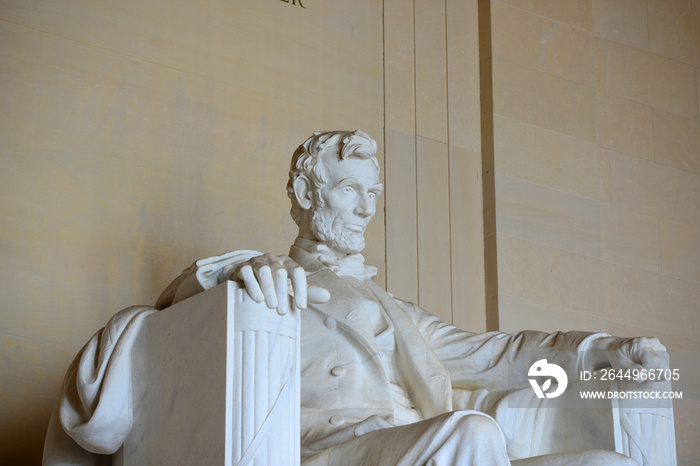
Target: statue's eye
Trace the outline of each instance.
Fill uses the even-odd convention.
[[[355,191],[354,190],[351,186],[347,186],[343,188],[343,192],[349,194],[351,194]]]
[[[372,192],[369,192],[368,195],[371,199],[375,199],[377,197],[376,193]]]

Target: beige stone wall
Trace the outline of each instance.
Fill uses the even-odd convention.
[[[136,303],[151,304],[171,279],[196,259],[243,247],[285,254],[295,235],[284,188],[292,150],[315,130],[362,127],[383,145],[382,6],[379,1],[303,0],[304,8],[278,0],[171,2],[143,1],[7,1],[0,2],[0,323],[0,464],[39,464],[45,428],[66,367],[84,342],[118,310]],[[380,214],[369,230],[369,261],[380,266],[380,282],[384,281],[384,225]]]
[[[493,75],[493,119],[496,207],[499,321],[501,330],[600,330],[623,336],[657,336],[672,350],[697,351],[700,305],[700,123],[698,119],[698,81],[700,61],[700,3],[687,0],[595,0],[559,1],[498,0],[490,3]],[[676,411],[679,461],[683,464],[696,464],[700,455],[698,436],[698,392],[686,390],[683,409]],[[683,369],[688,379],[697,377],[697,358]]]

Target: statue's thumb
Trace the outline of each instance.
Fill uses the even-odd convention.
[[[307,291],[307,302],[314,303],[318,304],[327,302],[330,298],[330,292],[324,288],[312,285],[309,285]]]

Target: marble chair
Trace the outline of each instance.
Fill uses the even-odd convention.
[[[515,416],[525,416],[532,428],[514,438],[507,438],[509,445],[509,454],[513,457],[527,457],[547,454],[598,449],[615,451],[630,457],[642,466],[676,466],[676,458],[672,400],[611,399],[582,400],[579,392],[590,391],[621,393],[662,392],[671,390],[671,382],[604,381],[598,380],[570,384],[565,394],[557,399],[539,400],[526,390],[521,391],[527,399],[511,409]],[[527,410],[526,416],[517,412]],[[522,408],[527,403],[531,408]]]
[[[255,302],[234,282],[226,282],[150,316],[145,323],[135,343],[132,359],[134,422],[123,446],[114,458],[113,464],[236,464],[275,465],[300,463],[300,434],[299,311],[291,306],[292,311],[284,315]],[[676,465],[672,407],[670,401],[664,405],[644,406],[634,400],[600,400],[597,408],[570,408],[579,395],[575,388],[559,399],[560,408],[533,409],[527,412],[533,423],[532,435],[513,447],[519,457],[591,449],[609,449],[630,456],[641,465]],[[670,383],[619,383],[615,386],[598,382],[600,390],[670,390]],[[531,395],[534,405],[539,402]]]
[[[677,464],[676,455],[673,410],[671,400],[658,401],[647,406],[634,402],[635,400],[619,399],[612,402],[612,416],[614,424],[614,436],[615,450],[634,459],[641,465],[666,465],[673,466]],[[654,391],[671,392],[671,382],[667,380],[658,382],[645,382],[640,385],[632,381],[626,381],[614,384],[611,390],[631,392],[642,390],[650,392]]]

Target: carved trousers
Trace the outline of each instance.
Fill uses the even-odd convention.
[[[403,466],[426,465],[488,465],[493,466],[510,465],[506,450],[505,440],[501,429],[491,417],[482,413],[467,410],[446,413],[423,421],[402,426],[373,431],[325,450],[304,461],[303,466],[340,465],[399,465]]]
[[[624,466],[638,465],[630,458],[611,451],[593,450],[589,451],[553,454],[521,459],[510,462],[507,453],[504,435],[497,423],[489,415],[469,410],[461,410],[447,413],[413,424],[373,431],[322,451],[302,462],[302,466],[384,466],[389,465],[412,466],[500,466],[504,465],[523,466],[587,466],[591,465]]]

